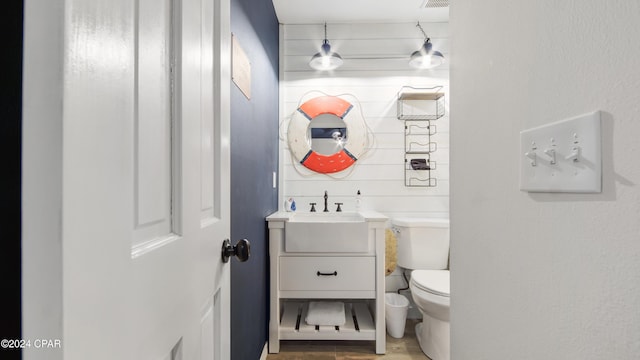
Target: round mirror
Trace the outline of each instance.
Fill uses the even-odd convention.
[[[353,104],[339,97],[331,96],[320,96],[303,102],[291,118],[288,130],[288,142],[293,158],[306,167],[314,171],[322,173],[332,173],[344,170],[353,165],[366,148],[367,138],[366,126],[359,110],[354,109]]]
[[[309,124],[307,136],[310,142],[310,149],[322,155],[332,155],[343,150],[343,149],[347,143],[347,127],[345,122],[338,116],[331,114],[322,114],[314,118]]]

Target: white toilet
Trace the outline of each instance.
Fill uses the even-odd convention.
[[[433,360],[450,360],[450,324],[449,320],[450,294],[450,282],[448,266],[449,254],[449,219],[401,218],[392,219],[392,224],[397,233],[397,265],[403,268],[412,270],[409,285],[413,300],[424,318],[416,327],[416,335],[422,351]]]

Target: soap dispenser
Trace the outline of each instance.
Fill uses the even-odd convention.
[[[288,212],[295,212],[296,210],[296,204],[294,199],[292,198],[288,198],[285,202],[285,210]]]
[[[356,195],[355,202],[355,206],[356,210],[360,210],[361,208],[361,194],[360,190],[358,190]]]

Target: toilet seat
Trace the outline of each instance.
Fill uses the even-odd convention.
[[[450,297],[450,279],[449,270],[414,270],[411,274],[411,278],[410,282],[417,288],[419,289],[437,296]]]

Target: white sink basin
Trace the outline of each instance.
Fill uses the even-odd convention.
[[[365,218],[361,214],[353,212],[345,212],[341,213],[296,213],[285,224],[285,252],[324,252],[328,253],[335,252],[343,253],[348,252],[369,252],[368,224]]]
[[[332,213],[325,213],[321,212],[319,213],[297,213],[292,216],[289,220],[289,222],[326,223],[328,222],[333,223],[356,222],[365,222],[365,218],[359,213],[354,212]]]

